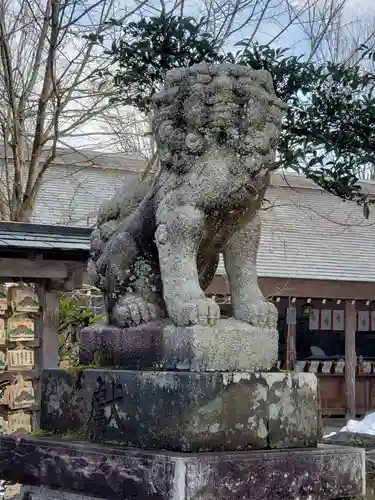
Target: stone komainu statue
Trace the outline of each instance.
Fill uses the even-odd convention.
[[[239,65],[215,65],[201,64],[189,68],[171,71],[166,78],[164,90],[154,97],[155,113],[153,126],[161,161],[160,173],[149,186],[136,179],[124,186],[123,190],[100,208],[97,227],[92,234],[89,274],[94,284],[103,290],[106,300],[109,322],[120,327],[136,326],[158,318],[169,317],[176,326],[215,324],[220,315],[219,306],[203,293],[214,277],[220,253],[224,255],[225,266],[230,284],[234,317],[255,326],[275,328],[277,314],[273,305],[265,301],[257,284],[256,258],[260,234],[259,209],[269,181],[270,171],[275,168],[275,149],[285,105],[275,97],[271,76],[266,71],[255,71]]]

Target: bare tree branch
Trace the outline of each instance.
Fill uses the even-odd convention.
[[[93,77],[98,70],[104,70],[110,63],[96,43],[98,39],[103,40],[112,36],[114,28],[109,21],[113,18],[125,21],[146,5],[148,0],[138,1],[129,8],[116,9],[114,0],[0,0],[0,131],[4,152],[4,168],[0,173],[0,217],[20,221],[29,220],[32,214],[46,172],[54,162],[60,151],[58,147],[62,139],[79,132],[113,107],[110,100],[112,94],[111,83],[99,89],[93,81]]]

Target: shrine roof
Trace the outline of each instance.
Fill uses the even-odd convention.
[[[0,222],[0,252],[16,250],[34,252],[38,253],[51,252],[79,252],[82,258],[82,253],[88,256],[89,251],[91,228],[86,228],[32,224],[12,222]]]
[[[287,175],[274,175],[270,186],[265,196],[266,200],[261,214],[262,220],[262,233],[257,262],[258,276],[262,277],[367,282],[375,282],[375,206],[370,207],[370,218],[365,220],[362,207],[354,202],[344,201],[326,192],[302,176],[287,173]],[[371,196],[375,191],[375,182],[365,182],[362,189]],[[226,275],[222,260],[217,273]]]

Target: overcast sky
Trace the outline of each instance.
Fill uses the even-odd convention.
[[[69,143],[80,149],[84,147],[92,149],[99,149],[103,151],[123,151],[123,145],[115,136],[107,134],[112,130],[108,125],[98,120],[92,120],[83,127],[78,136],[69,140]],[[286,30],[281,37],[279,37],[274,45],[288,48],[296,55],[309,53],[309,42],[305,33],[300,24],[296,23]],[[351,23],[356,19],[363,19],[366,23],[372,22],[374,18],[375,6],[374,0],[348,0],[343,16],[344,23]],[[259,42],[266,44],[276,36],[288,21],[288,15],[279,13],[275,10],[271,21],[262,21],[259,29],[254,39]],[[248,37],[253,31],[255,23],[251,23],[235,34],[228,46],[231,50],[235,42]],[[240,24],[241,19],[237,20]],[[298,2],[303,0],[294,0]],[[88,133],[86,137],[83,134]]]

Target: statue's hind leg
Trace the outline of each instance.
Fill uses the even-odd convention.
[[[120,293],[116,295],[113,303],[110,308],[110,323],[123,327],[137,326],[142,323],[147,323],[159,318],[165,317],[164,304],[162,298],[160,273],[155,267],[152,262],[149,262],[139,255],[130,267],[130,275],[128,276],[126,289],[124,290],[123,285],[120,285]]]
[[[103,277],[103,283],[108,319],[110,323],[123,328],[139,325],[164,316],[161,295],[161,286],[159,273],[154,263],[145,259],[142,255],[132,235],[126,230],[121,230],[111,237],[96,263],[97,273]]]

